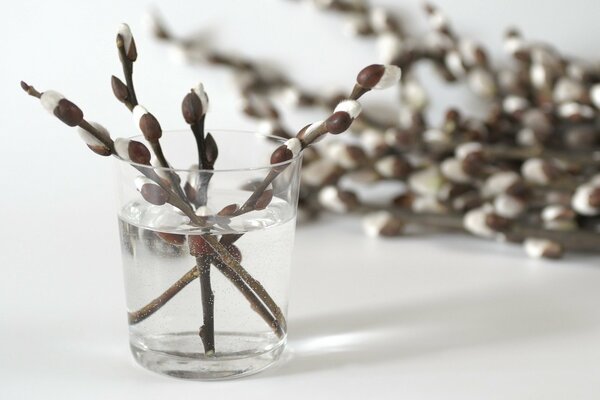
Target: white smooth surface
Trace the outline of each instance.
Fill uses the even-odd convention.
[[[281,366],[243,380],[213,383],[179,381],[154,374],[134,365],[128,347],[110,162],[88,152],[73,132],[48,115],[17,86],[21,78],[41,89],[57,89],[79,104],[90,118],[106,124],[115,136],[132,134],[130,114],[112,98],[109,77],[121,73],[114,47],[114,29],[123,19],[131,23],[141,55],[134,74],[142,103],[158,115],[166,128],[184,127],[178,112],[181,97],[200,78],[211,97],[210,126],[253,129],[254,123],[240,117],[230,76],[224,71],[175,65],[165,55],[169,53],[143,33],[139,20],[147,2],[90,2],[57,0],[44,2],[21,1],[4,5],[0,18],[2,61],[0,65],[1,103],[0,234],[0,399],[147,399],[188,398],[300,399],[309,398],[500,399],[597,399],[600,392],[600,267],[598,257],[571,256],[560,262],[528,260],[518,247],[462,238],[439,237],[380,240],[366,238],[354,218],[330,218],[298,229],[289,319],[290,350]],[[327,84],[349,88],[359,68],[374,61],[374,50],[368,41],[355,41],[342,35],[340,21],[292,1],[220,1],[157,3],[180,34],[205,26],[215,30],[215,41],[224,47],[276,60],[296,79],[314,88]],[[445,0],[438,2],[466,33],[476,33],[481,40],[498,49],[503,28],[513,23],[522,27],[526,35],[549,40],[581,57],[598,49],[600,2],[579,0],[566,2]],[[422,22],[415,0],[393,7],[406,11],[412,26]],[[455,101],[462,90],[437,91],[436,108]],[[300,113],[294,119],[299,126],[322,115]],[[371,105],[393,93],[372,96]]]

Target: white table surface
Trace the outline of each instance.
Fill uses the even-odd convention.
[[[289,323],[289,348],[281,364],[263,373],[241,380],[211,383],[181,381],[151,373],[136,365],[129,354],[110,162],[91,155],[71,132],[47,115],[18,89],[18,80],[28,79],[42,90],[54,87],[78,102],[92,118],[110,124],[115,135],[131,133],[129,115],[112,99],[107,77],[120,71],[113,45],[114,26],[122,20],[130,20],[135,32],[142,32],[138,21],[146,2],[20,2],[3,7],[0,28],[3,61],[0,65],[2,94],[0,193],[0,399],[147,399],[184,398],[304,399],[309,398],[472,399],[597,399],[600,394],[600,258],[571,255],[559,262],[526,259],[519,247],[444,235],[383,240],[365,238],[357,219],[333,217],[297,229]],[[176,30],[187,33],[202,22],[216,30],[223,46],[279,60],[299,80],[313,87],[329,82],[348,86],[356,71],[375,57],[369,43],[343,39],[338,20],[290,2],[262,1],[254,3],[231,1],[158,3],[170,19],[180,22]],[[536,9],[538,2],[439,1],[468,33],[477,32],[487,44],[498,45],[501,30],[510,23],[527,24],[532,35],[548,37],[579,56],[596,47],[592,39],[600,36],[597,1],[545,2],[544,9]],[[252,128],[254,123],[239,116],[230,76],[223,71],[174,65],[164,57],[166,50],[140,33],[136,34],[141,56],[136,72],[139,93],[148,107],[160,111],[164,127],[182,127],[178,114],[180,96],[198,79],[204,80],[213,103],[211,126]],[[398,8],[418,17],[416,1]],[[440,92],[439,101],[455,102],[454,92]],[[317,117],[302,112],[294,119],[305,121]],[[329,55],[332,61],[313,65]]]

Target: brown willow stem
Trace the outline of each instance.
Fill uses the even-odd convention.
[[[271,312],[284,331],[286,328],[286,321],[282,311],[276,303],[258,280],[254,279],[217,239],[213,236],[208,235],[203,237],[206,242],[219,257],[226,266],[230,268],[248,285]]]
[[[247,300],[252,308],[273,330],[277,336],[281,338],[285,335],[285,331],[269,310],[240,276],[231,268],[213,256],[211,261],[216,268],[236,287]],[[129,313],[129,323],[133,325],[144,320],[162,307],[177,293],[194,280],[199,277],[199,271],[197,266],[195,266],[174,284],[162,295],[152,301],[137,311]],[[165,295],[168,291],[171,295]]]
[[[274,170],[270,170],[266,177],[261,182],[251,195],[241,207],[232,216],[238,216],[244,214],[253,210],[257,201],[267,188],[272,182],[280,173],[280,172]]]
[[[182,199],[186,199],[186,195],[180,185],[180,179],[178,175],[169,168],[171,168],[165,157],[159,140],[151,141],[150,144],[157,159],[161,168],[166,168],[166,174],[172,187],[178,196]]]
[[[278,319],[278,323],[284,330],[286,325],[285,319],[279,308],[259,282],[252,278],[238,262],[232,257],[224,246],[217,240],[213,237],[209,237],[206,241],[215,252],[223,259],[223,263],[229,267],[237,274],[242,273],[241,277],[245,282],[249,281],[248,285],[254,290],[257,303],[261,301],[270,308],[274,316]],[[136,169],[145,176],[156,183],[169,194],[168,203],[179,209],[189,218],[191,223],[201,228],[208,228],[205,222],[200,217],[196,215],[190,204],[180,197],[167,185],[163,181],[150,166],[146,167],[130,164]],[[179,285],[176,283],[159,297],[134,315],[131,320],[136,321],[143,320],[152,314],[187,284]],[[86,120],[82,120],[79,126],[87,131],[111,150],[111,155],[120,159],[114,150],[114,143],[112,139],[106,138]],[[42,94],[22,81],[21,86],[26,90],[28,94],[34,97],[40,98]],[[190,277],[187,273],[177,282],[186,282]],[[198,273],[196,267],[194,267],[194,273]]]
[[[191,282],[198,278],[199,274],[198,268],[195,266],[185,274],[177,281],[173,284],[159,296],[138,310],[128,313],[128,319],[130,326],[141,322],[156,312]]]
[[[199,335],[203,343],[205,354],[206,356],[213,355],[215,352],[214,321],[214,295],[212,288],[210,274],[210,262],[211,256],[200,256],[196,258],[196,266],[199,278],[201,290],[203,317],[203,324],[199,331]]]
[[[275,319],[266,306],[261,302],[256,300],[256,296],[250,287],[228,266],[217,259],[213,259],[213,264],[223,275],[229,279],[244,296],[250,304],[252,309],[261,316],[261,317],[273,330],[278,337],[281,338],[285,335],[285,331],[277,319]]]
[[[132,109],[139,104],[137,99],[132,77],[133,73],[133,61],[129,60],[125,52],[124,42],[123,44],[122,40],[118,45],[119,56],[122,66],[123,73],[126,80],[126,84],[128,91],[128,96],[127,100]]]
[[[513,221],[509,228],[498,234],[504,234],[509,241],[516,242],[522,242],[527,238],[546,239],[559,243],[567,250],[587,252],[600,252],[600,234],[595,232],[578,230],[570,231],[564,231],[545,229],[538,227],[530,226],[518,221]],[[440,229],[445,229],[456,230],[477,237],[464,228],[462,215],[454,214],[417,213],[404,209],[392,207],[385,209],[405,221],[412,224],[427,226]],[[356,212],[363,213],[377,211],[382,211],[382,207],[366,206],[364,205],[355,210]]]

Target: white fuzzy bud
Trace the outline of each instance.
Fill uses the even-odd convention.
[[[369,15],[370,24],[375,32],[384,32],[387,28],[388,15],[387,11],[383,8],[379,7],[373,7],[370,12]]]
[[[583,97],[584,93],[584,87],[578,82],[574,80],[569,78],[564,77],[559,79],[556,83],[554,87],[553,94],[553,100],[557,103],[563,103],[573,101],[578,101]]]
[[[536,258],[559,258],[562,254],[562,247],[558,243],[545,239],[528,238],[523,242],[523,246],[526,253],[529,257]]]
[[[204,89],[204,87],[202,83],[198,83],[192,90],[198,97],[200,100],[202,107],[203,113],[206,114],[209,104],[208,96]]]
[[[318,196],[318,200],[321,205],[328,210],[339,213],[344,213],[348,211],[348,206],[342,200],[339,196],[339,190],[334,186],[326,186],[320,190]]]
[[[566,231],[575,230],[577,226],[574,218],[574,214],[571,209],[561,205],[548,205],[542,210],[541,215],[542,220],[546,229]]]
[[[292,152],[293,156],[294,157],[295,157],[300,153],[302,149],[302,145],[300,140],[296,138],[289,138],[285,143],[286,147]]]
[[[520,177],[517,173],[510,171],[503,171],[501,172],[497,172],[489,176],[486,180],[483,186],[482,191],[482,195],[487,198],[495,196],[505,192],[509,187],[518,181]]]
[[[350,36],[354,36],[358,35],[369,28],[369,21],[364,15],[351,15],[344,21],[343,30],[344,34]]]
[[[309,186],[316,187],[322,186],[330,177],[334,176],[338,173],[339,169],[337,164],[330,160],[322,158],[322,159],[317,160],[302,168],[301,172],[302,178],[302,182]]]
[[[517,136],[516,140],[519,145],[522,146],[533,146],[537,144],[538,140],[533,129],[529,128],[522,128],[517,132]]]
[[[431,11],[428,16],[428,21],[431,27],[436,30],[443,30],[447,28],[449,24],[448,18],[440,10],[436,8]]]
[[[462,59],[458,51],[454,50],[447,53],[445,57],[445,64],[448,69],[452,75],[458,78],[464,76],[466,72]]]
[[[376,212],[370,213],[363,217],[362,223],[363,229],[367,236],[373,237],[384,236],[396,236],[401,234],[403,230],[403,222],[392,214],[386,211],[380,211]]]
[[[521,50],[525,47],[525,44],[522,38],[518,36],[509,36],[505,38],[503,46],[505,51],[509,54],[512,55]]]
[[[132,116],[134,124],[138,131],[143,135],[143,132],[140,127],[140,121],[143,116],[149,113],[146,108],[140,105],[136,105],[133,110],[132,112]]]
[[[413,79],[409,79],[404,82],[401,87],[401,97],[403,101],[411,110],[416,111],[420,111],[424,109],[429,103],[429,99],[427,93],[421,84],[417,81]]]
[[[525,180],[534,183],[542,185],[547,185],[550,181],[548,176],[544,170],[544,160],[537,158],[532,158],[525,161],[522,165],[521,169],[521,173]]]
[[[530,68],[530,78],[531,82],[534,87],[539,89],[548,87],[550,84],[550,78],[549,73],[546,66],[540,63],[533,63]]]
[[[429,213],[442,214],[447,212],[447,208],[436,198],[432,196],[418,196],[413,199],[411,206],[411,210],[417,213]]]
[[[342,167],[346,169],[355,169],[358,165],[358,160],[352,157],[350,153],[347,150],[347,144],[338,142],[336,143],[331,143],[327,148],[327,154],[329,158],[337,163]]]
[[[381,77],[377,83],[373,87],[373,89],[386,89],[396,84],[400,81],[401,75],[401,69],[397,66],[387,64],[389,65],[384,65],[384,71]]]
[[[50,113],[54,115],[54,112],[60,101],[65,98],[63,95],[58,92],[52,90],[48,90],[41,94],[40,101],[43,107]]]
[[[513,95],[509,95],[503,100],[502,105],[504,111],[510,114],[517,112],[522,111],[528,108],[529,104],[528,100],[522,97]]]
[[[486,204],[480,207],[470,210],[464,215],[463,220],[463,225],[466,230],[480,237],[493,238],[497,236],[497,232],[492,229],[487,225],[486,220],[487,216],[493,211],[493,206]]]
[[[270,119],[263,119],[258,122],[256,129],[259,134],[268,136],[273,134],[278,128],[278,123]]]
[[[130,141],[129,139],[121,138],[116,138],[114,141],[114,145],[115,151],[118,156],[124,160],[129,161],[130,161],[129,152],[129,147]]]
[[[593,85],[590,90],[590,98],[592,102],[596,108],[600,109],[600,83]]]
[[[396,177],[396,165],[398,157],[394,155],[390,155],[380,159],[375,163],[374,167],[377,172],[382,176],[386,178],[392,178]]]
[[[526,206],[524,202],[512,196],[505,194],[499,194],[494,200],[494,206],[495,212],[499,215],[503,217],[512,219],[517,217],[522,214],[525,210]]]
[[[563,118],[568,118],[578,116],[588,119],[594,118],[595,114],[594,109],[589,106],[580,103],[574,102],[569,102],[560,105],[558,109],[558,115]]]
[[[436,196],[443,183],[443,178],[439,170],[435,165],[425,169],[411,174],[408,180],[408,184],[412,191],[420,195],[427,196]]]
[[[468,65],[473,65],[477,63],[476,53],[478,46],[474,41],[470,39],[460,38],[458,42],[458,50],[464,62]]]
[[[206,217],[214,215],[214,212],[207,206],[199,206],[195,212],[196,215],[200,217]]]
[[[482,97],[489,98],[493,97],[496,93],[496,84],[493,75],[487,70],[483,68],[473,68],[468,74],[468,84],[472,91],[476,94]]]
[[[395,33],[387,32],[379,35],[377,39],[377,53],[378,53],[380,62],[387,64],[393,62],[399,55],[401,53],[403,44],[399,37]]]
[[[464,171],[461,160],[453,157],[450,157],[441,162],[440,169],[443,175],[450,180],[454,182],[461,183],[466,183],[470,181],[470,178]]]
[[[440,129],[432,128],[426,130],[423,134],[423,140],[428,143],[438,145],[446,145],[451,142],[451,138],[449,133]]]
[[[385,137],[383,133],[372,129],[367,129],[362,132],[360,137],[360,141],[363,147],[368,154],[373,155],[377,152],[377,149],[387,145]]]
[[[352,119],[357,118],[360,113],[362,109],[361,105],[358,101],[354,100],[342,100],[335,108],[333,113],[341,111],[348,113]]]
[[[132,33],[128,24],[123,23],[119,25],[117,33],[120,35],[123,41],[124,48],[125,54],[128,54],[130,50],[133,39],[133,37]]]
[[[474,142],[467,142],[457,146],[455,150],[455,155],[458,160],[463,160],[472,153],[482,152],[483,148],[482,143]]]
[[[571,201],[571,205],[576,212],[581,215],[590,216],[595,216],[600,215],[600,208],[593,207],[590,203],[590,198],[592,194],[600,185],[586,184],[578,187],[575,192],[573,196]]]
[[[289,105],[292,106],[298,106],[300,102],[301,96],[301,95],[300,91],[296,88],[292,86],[287,86],[281,91],[281,95],[284,102]]]
[[[77,130],[82,140],[89,146],[96,146],[105,147],[105,145],[93,135],[85,129],[78,127]],[[111,138],[109,133],[108,130],[98,123],[97,122],[89,121],[90,125],[92,125],[99,133],[101,135],[107,138]]]

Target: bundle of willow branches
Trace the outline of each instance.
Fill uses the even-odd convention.
[[[430,28],[423,36],[408,33],[400,18],[388,10],[370,6],[366,1],[344,0],[304,0],[345,19],[350,34],[374,41],[382,62],[400,67],[403,71],[398,108],[392,119],[363,114],[353,123],[354,141],[340,140],[305,152],[300,206],[312,217],[323,211],[364,214],[364,231],[370,235],[395,236],[403,234],[407,224],[461,232],[481,237],[522,243],[527,254],[532,257],[560,258],[565,250],[596,252],[600,250],[600,67],[596,64],[566,56],[548,44],[527,40],[514,28],[506,32],[504,46],[510,59],[509,66],[497,66],[492,63],[485,48],[474,40],[459,35],[443,12],[429,3],[423,6]],[[258,120],[258,131],[291,138],[277,106],[281,100],[290,100],[296,106],[328,109],[339,101],[341,95],[317,93],[306,90],[273,66],[210,47],[201,37],[178,37],[171,32],[156,13],[148,18],[155,36],[179,51],[190,63],[205,63],[228,68],[235,74],[244,103],[243,112]],[[440,125],[429,124],[426,113],[430,97],[417,78],[415,71],[422,63],[431,63],[448,84],[463,83],[489,107],[484,118],[474,118],[455,108],[449,109]],[[368,201],[361,193],[380,183],[398,182],[402,189],[396,196]]]
[[[273,191],[269,187],[285,169],[290,161],[328,133],[336,135],[347,130],[360,113],[361,106],[357,99],[372,89],[382,89],[395,85],[400,78],[400,70],[397,66],[372,65],[365,68],[358,74],[356,83],[350,95],[338,104],[326,120],[308,125],[275,149],[270,158],[272,168],[243,204],[229,204],[214,215],[207,215],[210,211],[205,207],[212,174],[189,175],[185,183],[171,167],[161,147],[162,128],[157,118],[139,103],[133,83],[133,67],[137,57],[135,41],[128,25],[122,24],[117,34],[116,41],[125,81],[113,75],[111,81],[114,96],[132,112],[134,124],[150,147],[140,141],[124,138],[113,139],[108,130],[98,123],[87,120],[79,107],[59,93],[52,90],[41,92],[23,81],[20,86],[30,95],[39,99],[43,107],[68,126],[76,127],[82,139],[93,152],[102,156],[114,156],[128,162],[142,174],[134,181],[143,200],[155,205],[167,204],[181,211],[198,231],[187,235],[157,232],[159,238],[174,246],[187,246],[196,263],[189,271],[157,297],[141,308],[129,312],[129,324],[136,324],[150,317],[192,281],[199,279],[201,289],[203,320],[199,333],[206,356],[215,356],[214,297],[211,285],[210,269],[214,268],[224,275],[246,298],[254,311],[260,315],[278,337],[285,337],[287,323],[284,314],[265,288],[241,265],[242,253],[235,243],[243,234],[215,234],[211,228],[215,225],[253,211],[266,208],[273,198]],[[203,129],[208,107],[208,96],[199,84],[184,96],[181,106],[182,114],[192,131],[198,151],[198,163],[190,171],[213,171],[219,150],[215,138]]]

